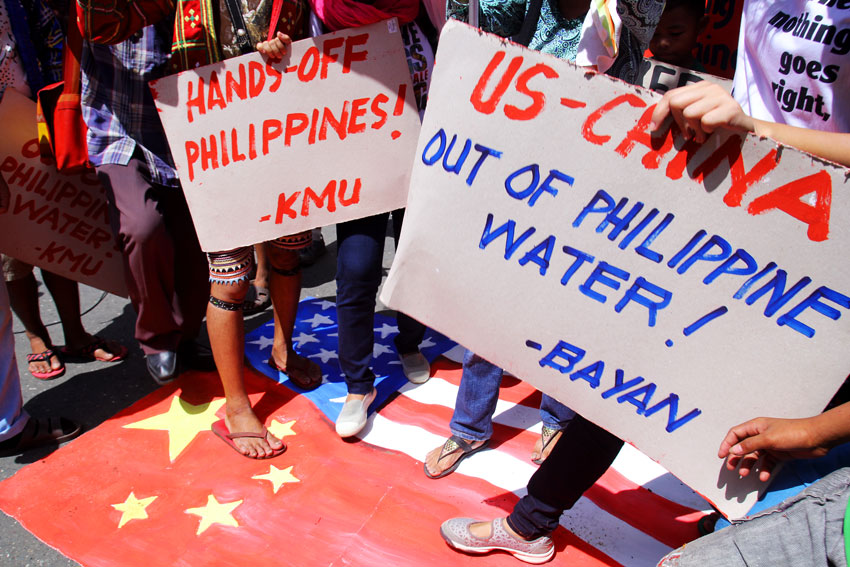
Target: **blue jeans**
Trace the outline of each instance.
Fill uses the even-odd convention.
[[[7,291],[5,283],[0,282],[0,442],[21,433],[29,418],[28,414],[22,409],[22,397],[20,381],[15,355],[11,310]]]
[[[340,368],[344,374],[349,394],[366,394],[372,390],[375,378],[370,366],[373,354],[374,340],[374,315],[377,294],[383,274],[383,255],[389,212],[337,224],[337,294],[338,352]],[[395,345],[399,354],[409,354],[417,351],[425,332],[425,326],[399,311],[397,318],[399,333],[395,338]],[[403,218],[403,208],[392,212],[394,235],[397,244]]]
[[[452,434],[468,441],[481,441],[489,439],[493,434],[492,419],[496,407],[503,370],[470,351],[466,350],[464,357],[462,375],[450,428]],[[544,394],[540,407],[541,418],[544,425],[557,429],[563,429],[570,420],[575,416],[574,412],[553,398]]]

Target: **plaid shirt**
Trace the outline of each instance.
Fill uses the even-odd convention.
[[[123,42],[111,46],[85,43],[82,56],[82,114],[88,127],[88,148],[90,160],[93,165],[115,164],[126,165],[137,150],[144,158],[152,182],[168,186],[179,186],[177,175],[163,129],[147,83],[167,74],[170,57],[173,28],[172,22],[165,21],[159,24],[147,27]]]
[[[43,2],[39,0],[29,0],[21,3],[28,12],[31,37],[39,39],[33,42],[38,58],[44,84],[38,85],[30,85],[35,92],[42,87],[62,80],[63,68],[63,50],[64,34],[57,18],[52,10]]]

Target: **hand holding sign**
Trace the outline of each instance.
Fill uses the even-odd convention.
[[[850,297],[846,289],[850,268],[843,259],[850,236],[850,203],[844,169],[753,136],[717,131],[701,144],[685,137],[675,122],[658,137],[651,125],[659,96],[452,23],[446,24],[415,164],[402,239],[382,297],[385,303],[444,333],[495,364],[512,372],[651,456],[731,516],[740,516],[750,508],[763,484],[728,471],[717,459],[717,442],[731,426],[758,414],[803,417],[822,409],[847,374]]]
[[[713,133],[719,130],[747,133],[751,133],[799,148],[816,156],[850,167],[850,133],[828,132],[776,123],[752,118],[745,113],[738,102],[720,86],[705,81],[668,91],[657,105],[652,114],[650,129],[658,130],[667,116],[672,114],[675,124],[688,140],[692,139],[701,144]]]
[[[658,103],[652,115],[650,129],[657,130],[669,114],[687,139],[694,139],[699,143],[705,142],[710,135],[719,129],[726,129],[745,133],[755,131],[754,120],[745,114],[740,106],[724,88],[717,84],[707,81],[703,81],[668,91]]]
[[[280,34],[263,48],[270,60],[252,53],[161,79],[151,85],[203,250],[224,250],[403,207],[420,123],[398,22],[391,20],[288,44]]]
[[[256,50],[270,59],[275,62],[280,61],[288,52],[292,43],[291,37],[281,32],[277,32],[275,37],[270,40],[259,42],[256,46]]]
[[[720,446],[718,453],[719,458],[727,458],[727,469],[736,470],[742,476],[748,476],[758,462],[759,466],[759,479],[764,482],[769,479],[777,463],[786,460],[822,457],[833,447],[848,440],[850,436],[850,403],[846,403],[821,414],[809,418],[793,419],[785,419],[761,417],[749,420],[730,429]]]

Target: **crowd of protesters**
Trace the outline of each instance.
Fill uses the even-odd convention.
[[[477,22],[483,30],[634,83],[647,50],[666,63],[703,71],[694,54],[696,39],[705,24],[705,2],[696,0],[654,0],[481,0],[477,2],[394,0],[282,0],[279,12],[267,1],[200,0],[210,32],[201,51],[180,32],[182,18],[164,19],[111,46],[85,40],[80,53],[82,115],[86,124],[89,161],[105,189],[115,241],[122,252],[127,289],[135,315],[134,338],[144,354],[150,377],[163,386],[187,369],[217,370],[226,395],[225,416],[212,429],[230,448],[251,459],[273,458],[287,449],[253,412],[243,381],[244,313],[273,305],[274,341],[268,364],[305,391],[322,383],[320,367],[294,349],[292,337],[301,290],[301,267],[321,240],[321,232],[308,231],[231,250],[202,253],[148,83],[169,74],[256,50],[272,62],[286,55],[292,40],[396,18],[409,34],[428,39],[415,64],[434,65],[438,28],[446,18]],[[850,104],[838,94],[850,86],[841,50],[828,50],[810,35],[774,25],[776,13],[809,15],[810,20],[842,30],[850,29],[850,7],[825,0],[745,0],[732,95],[709,80],[668,91],[656,106],[651,123],[656,130],[671,117],[685,137],[701,142],[715,131],[753,132],[850,168]],[[528,563],[545,563],[555,554],[551,536],[561,517],[612,464],[624,441],[553,399],[545,397],[541,406],[542,431],[531,457],[540,466],[528,482],[528,491],[507,517],[481,521],[469,518],[448,519],[439,529],[448,546],[471,554],[505,551]],[[42,278],[58,307],[66,345],[56,349],[40,317],[34,267],[3,256],[4,286],[0,286],[0,455],[10,455],[71,440],[82,432],[80,425],[62,417],[29,416],[23,408],[19,370],[13,353],[12,310],[24,325],[31,348],[26,371],[36,379],[55,379],[64,374],[64,360],[73,357],[105,363],[118,363],[127,356],[126,337],[105,338],[89,334],[82,325],[77,284],[42,269]],[[775,509],[707,536],[669,554],[658,565],[847,565],[845,534],[850,468],[841,468]],[[371,360],[374,344],[373,322],[388,222],[397,242],[405,215],[402,209],[337,225],[338,362],[349,391],[335,427],[340,437],[354,437],[364,428],[375,391]],[[61,78],[63,36],[67,31],[69,6],[57,0],[0,0],[0,93],[11,87],[33,98],[42,86]],[[759,477],[767,481],[779,460],[820,456],[850,439],[850,405],[839,405],[809,419],[756,418],[731,429],[721,441],[718,456],[745,476],[760,462]],[[423,474],[435,480],[454,472],[462,461],[487,447],[503,370],[467,351],[449,439],[426,456]],[[828,108],[828,120],[800,105],[785,105],[775,86],[785,83],[790,68],[779,64],[788,52],[834,74],[802,75],[803,87]],[[395,343],[405,376],[416,385],[431,377],[429,362],[419,350],[426,327],[400,312]],[[616,27],[604,26],[591,14],[602,7],[616,12]],[[0,214],[9,208],[10,190],[0,176]],[[211,352],[197,341],[205,316]],[[422,113],[428,95],[417,91]]]

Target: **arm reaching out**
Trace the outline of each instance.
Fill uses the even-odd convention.
[[[280,61],[287,53],[292,42],[291,38],[287,35],[281,32],[277,32],[275,37],[271,40],[258,43],[256,46],[257,51],[275,62]]]
[[[721,443],[718,453],[719,458],[727,458],[727,468],[733,470],[740,465],[739,472],[742,476],[747,476],[759,458],[763,458],[759,479],[765,481],[769,479],[777,463],[788,459],[820,457],[826,454],[832,447],[850,440],[850,401],[819,415],[802,419],[756,418],[731,428]]]
[[[756,119],[747,115],[733,97],[717,84],[703,81],[668,91],[657,105],[652,116],[652,130],[657,129],[669,114],[685,134],[702,144],[715,130],[724,128],[739,132],[751,132],[797,148],[819,157],[850,167],[850,134],[819,131]]]

